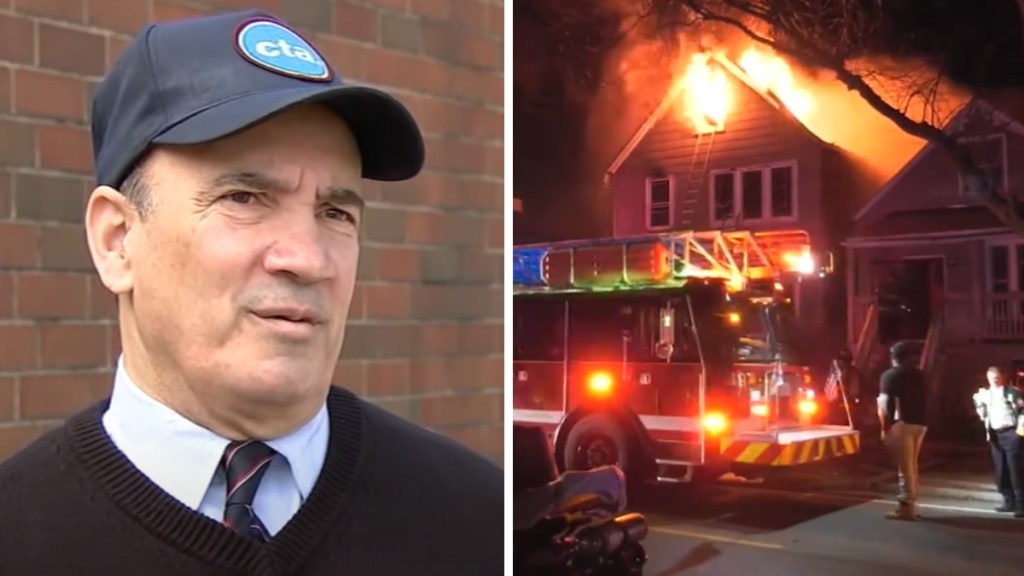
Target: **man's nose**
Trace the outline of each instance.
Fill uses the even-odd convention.
[[[329,254],[327,239],[314,214],[289,216],[279,218],[273,231],[274,239],[264,257],[264,267],[269,273],[290,275],[301,283],[312,283],[331,278],[335,272],[332,259]]]

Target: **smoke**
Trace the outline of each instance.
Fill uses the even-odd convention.
[[[595,96],[586,125],[584,160],[594,170],[604,171],[658,105],[672,85],[682,77],[691,54],[706,49],[723,50],[734,61],[754,43],[740,32],[723,25],[704,25],[698,30],[692,29],[669,40],[644,38],[638,31],[630,33],[619,49],[606,58],[602,90]],[[812,104],[807,110],[791,111],[813,133],[821,139],[842,149],[872,171],[875,178],[885,181],[895,175],[925,144],[924,140],[908,134],[837,79],[832,71],[807,69],[791,59],[786,59],[793,73],[796,86],[810,93]],[[886,102],[900,110],[909,118],[941,127],[968,101],[969,96],[950,82],[942,80],[926,62],[873,59],[849,63],[848,68],[864,78]]]

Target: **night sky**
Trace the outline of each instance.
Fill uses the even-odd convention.
[[[607,3],[592,0],[517,0],[514,4],[514,152],[513,173],[516,196],[522,198],[536,228],[516,225],[516,242],[608,234],[607,204],[598,194],[605,165],[586,156],[583,140],[587,123],[595,102],[615,82],[602,73],[606,58],[623,45],[617,32],[619,21],[607,9]],[[959,84],[988,93],[1024,88],[1024,26],[1017,0],[889,0],[884,2],[886,30],[877,40],[878,50],[893,56],[926,58]],[[638,127],[632,124],[608,138],[620,140]],[[608,142],[609,149],[620,149],[625,140]],[[560,222],[557,228],[544,223],[545,219]]]

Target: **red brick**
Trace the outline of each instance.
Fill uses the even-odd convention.
[[[46,72],[23,69],[16,72],[15,106],[19,114],[81,121],[85,120],[86,98],[86,85],[82,80]]]
[[[410,5],[411,12],[418,14],[424,17],[442,20],[448,19],[451,13],[451,8],[452,0],[411,0]]]
[[[242,10],[258,8],[273,14],[284,16],[283,0],[207,0],[206,3],[221,11],[230,10]],[[304,2],[310,0],[300,0]]]
[[[88,317],[91,319],[117,319],[117,300],[115,295],[111,292],[102,284],[97,276],[91,275],[88,280],[89,292],[88,300],[89,298]]]
[[[38,238],[38,228],[32,225],[10,222],[0,222],[0,267],[30,268],[37,265],[39,258],[37,246]]]
[[[444,232],[441,227],[441,215],[430,212],[415,212],[409,214],[406,232],[409,242],[413,244],[437,244],[442,242]]]
[[[116,36],[111,36],[107,38],[105,50],[105,64],[108,69],[114,64],[121,53],[128,45],[130,41],[122,37]]]
[[[421,276],[419,250],[407,247],[400,247],[382,246],[377,248],[377,277],[384,281],[417,281]]]
[[[14,400],[15,384],[15,377],[0,377],[0,422],[12,420],[15,415],[15,404]]]
[[[391,397],[408,395],[410,391],[410,367],[408,361],[379,361],[366,363],[366,395],[370,397]]]
[[[353,41],[325,35],[319,35],[314,41],[318,49],[338,75],[343,78],[352,79],[364,77],[366,66],[366,49]],[[369,195],[364,192],[364,198],[371,199]]]
[[[502,55],[497,42],[481,35],[477,34],[464,33],[462,36],[461,48],[462,62],[472,66],[491,69],[498,69],[502,68]]]
[[[56,424],[51,423],[43,424],[28,423],[20,425],[0,427],[0,461],[5,460],[23,448],[46,432],[56,427]]]
[[[475,356],[459,356],[452,359],[449,365],[449,373],[452,384],[449,389],[455,390],[470,391],[488,389],[494,390],[503,388],[503,364],[501,356]]]
[[[469,394],[439,396],[424,398],[422,406],[422,421],[424,425],[431,427],[440,427],[457,425],[489,423],[497,420],[501,417],[502,405],[502,394],[487,394],[473,393]]]
[[[92,146],[89,133],[86,129],[60,125],[45,125],[38,127],[39,151],[39,161],[41,167],[50,169],[72,171],[82,173],[89,173],[93,171]]]
[[[4,66],[0,66],[0,112],[8,112],[12,110],[13,94],[13,85],[12,81],[13,71],[9,68]]]
[[[501,249],[504,245],[504,220],[501,216],[496,218],[489,218],[487,221],[487,241],[486,246],[489,248]]]
[[[370,284],[364,286],[366,290],[366,315],[368,319],[400,319],[408,316],[410,309],[410,290],[408,285],[396,284]]]
[[[421,57],[388,50],[378,49],[367,53],[366,77],[369,82],[389,87],[397,87],[435,94],[447,94],[449,79],[448,69],[441,63]]]
[[[45,269],[93,272],[94,268],[87,247],[84,229],[81,225],[55,225],[39,227],[39,255],[40,265]]]
[[[332,380],[332,384],[361,395],[365,393],[365,387],[367,379],[367,362],[359,360],[346,360],[337,363]]]
[[[39,354],[38,337],[38,328],[30,325],[8,325],[0,324],[0,371],[29,369],[34,368],[38,365]]]
[[[151,19],[151,3],[143,0],[128,2],[121,0],[89,0],[89,7],[88,20],[91,25],[130,35],[136,35]]]
[[[60,27],[40,22],[39,27],[40,66],[82,75],[100,76],[105,72],[106,49],[105,37],[98,34]]]
[[[13,0],[14,11],[25,14],[78,23],[84,22],[85,8],[85,0]]]
[[[172,21],[195,18],[209,13],[209,9],[205,8],[201,8],[194,5],[171,1],[155,0],[153,7],[153,22],[159,22]]]
[[[377,0],[373,3],[382,9],[389,9],[399,11],[404,11],[408,10],[410,0],[409,0]],[[419,0],[411,0],[415,2]]]
[[[398,398],[392,399],[373,399],[374,403],[383,409],[402,418],[413,421],[421,421],[421,404],[419,400],[408,398]]]
[[[419,339],[420,345],[419,352],[423,355],[447,355],[457,353],[459,349],[459,326],[454,323],[424,323],[419,325]]]
[[[504,5],[492,5],[487,6],[487,29],[489,33],[497,37],[504,37]]]
[[[504,330],[504,324],[499,323],[469,323],[460,325],[460,350],[465,353],[501,354],[503,350]]]
[[[12,176],[3,170],[0,170],[0,221],[7,220],[13,217],[12,210],[12,195],[11,184]]]
[[[411,392],[416,394],[431,393],[446,390],[451,384],[448,371],[449,359],[442,357],[419,357],[411,361],[410,368]]]
[[[379,13],[374,9],[356,4],[347,0],[337,0],[334,11],[334,32],[344,37],[373,43],[377,43],[379,36]]]
[[[15,292],[14,275],[9,273],[0,272],[0,321],[14,317],[14,300]]]
[[[100,324],[77,324],[75,325],[45,325],[40,327],[40,355],[45,359],[48,367],[73,369],[74,368],[93,368],[106,366],[108,361],[107,346],[108,337],[107,326]]]
[[[354,288],[352,299],[350,304],[348,317],[349,321],[357,321],[365,318],[366,314],[366,287],[361,283],[357,283]]]
[[[450,0],[451,4],[451,20],[465,24],[475,29],[482,29],[487,26],[488,8],[490,5],[480,0]]]
[[[0,14],[0,60],[28,64],[35,62],[35,35],[33,22],[28,17],[13,16]]]
[[[112,374],[107,372],[82,374],[63,374],[22,376],[20,384],[20,414],[23,419],[43,419],[64,418],[88,406],[109,395],[112,385]]]
[[[0,120],[0,132],[4,137],[0,139],[0,166],[17,166],[22,167],[35,165],[36,141],[37,136],[35,126],[29,123]]]
[[[85,317],[87,312],[87,276],[79,274],[55,273],[24,273],[16,276],[18,293],[17,316],[24,319],[80,319]]]

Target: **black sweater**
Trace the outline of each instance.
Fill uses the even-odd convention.
[[[501,574],[503,570],[503,473],[499,467],[454,442],[405,421],[336,387],[329,395],[330,441],[324,468],[309,498],[282,531],[265,544],[248,540],[178,502],[139,472],[111,441],[100,421],[107,402],[82,412],[0,465],[0,576],[117,574],[204,575],[422,575]]]

